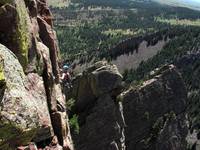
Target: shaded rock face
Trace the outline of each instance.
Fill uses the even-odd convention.
[[[68,117],[67,117],[64,98],[59,83],[59,77],[58,58],[59,50],[56,35],[53,29],[52,16],[50,11],[46,3],[46,0],[4,0],[0,2],[0,43],[4,45],[0,47],[1,64],[0,67],[0,97],[2,102],[0,116],[0,121],[4,126],[0,130],[0,132],[4,132],[3,129],[6,128],[10,133],[10,124],[16,128],[16,132],[12,130],[14,136],[6,136],[3,134],[0,135],[0,141],[4,144],[0,144],[0,148],[7,146],[6,149],[14,149],[13,146],[19,146],[28,142],[32,141],[40,143],[51,138],[55,135],[58,137],[59,145],[73,149],[68,124]],[[17,137],[18,134],[25,137],[23,138]],[[4,116],[8,119],[7,121],[3,120]],[[16,118],[20,120],[15,123]],[[12,75],[16,75],[16,77],[9,76]],[[13,85],[8,88],[7,85]],[[27,134],[22,134],[26,131]],[[10,143],[5,141],[12,141]]]
[[[121,75],[118,71],[115,65],[107,64],[107,62],[103,61],[96,63],[90,67],[88,68],[73,81],[73,90],[71,95],[76,99],[76,107],[80,110],[85,107],[90,103],[93,103],[93,99],[94,100],[104,94],[109,94],[112,92],[116,91],[120,88],[122,80],[122,76]]]
[[[183,150],[187,148],[186,138],[188,130],[187,127],[185,114],[187,93],[181,76],[173,65],[166,66],[156,71],[151,79],[136,87],[121,93],[121,87],[122,83],[121,76],[115,67],[104,62],[96,64],[88,69],[76,78],[73,84],[74,86],[72,94],[75,100],[75,105],[72,110],[73,113],[78,115],[78,119],[80,130],[78,135],[74,134],[73,139],[77,150],[111,150],[142,150],[146,149],[151,150]],[[97,88],[99,92],[95,92]]]
[[[200,69],[200,44],[199,42],[196,47],[196,51],[195,48],[192,53],[186,55],[181,58],[177,59],[176,63],[175,61],[177,67],[182,74],[183,76],[184,81],[185,81],[188,92],[188,97],[187,110],[189,123],[189,127],[190,133],[189,133],[187,138],[188,144],[189,149],[196,150],[200,149],[200,131],[199,133],[200,125],[200,121],[199,117],[200,113],[199,109],[200,105],[199,101],[200,93],[200,75],[199,77]]]
[[[89,150],[87,149],[96,150],[110,149],[115,150],[121,150],[125,149],[124,140],[125,142],[124,131],[124,124],[122,112],[122,108],[121,104],[116,101],[116,95],[120,93],[122,77],[117,70],[116,66],[109,64],[105,62],[98,62],[86,70],[82,75],[78,76],[74,82],[73,95],[76,100],[77,100],[74,109],[75,113],[79,116],[79,122],[80,130],[78,135],[74,135],[74,140],[77,150]]]
[[[187,134],[187,129],[185,115],[184,113],[186,108],[186,91],[185,86],[180,75],[176,70],[174,66],[168,66],[168,68],[164,68],[164,70],[160,70],[158,74],[154,78],[147,81],[143,83],[143,85],[136,89],[129,90],[122,94],[124,114],[125,121],[127,126],[125,129],[126,141],[126,145],[127,149],[134,150],[148,149],[157,150],[182,150],[186,149],[186,143],[185,139]]]
[[[0,9],[1,13],[0,17],[1,22],[0,24],[1,30],[1,34],[0,38],[1,44],[5,45],[14,52],[17,56],[24,69],[27,67],[29,59],[28,58],[29,50],[32,49],[31,28],[31,21],[28,15],[27,11],[26,6],[23,0],[12,0],[6,1],[8,0],[1,2]]]

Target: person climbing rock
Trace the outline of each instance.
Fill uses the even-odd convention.
[[[64,65],[63,68],[61,78],[62,83],[63,87],[72,88],[72,83],[71,82],[72,78],[69,69],[70,71],[70,67],[68,65]]]

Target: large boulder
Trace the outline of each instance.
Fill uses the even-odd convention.
[[[95,65],[88,69],[88,73],[90,73],[89,79],[91,80],[91,87],[93,92],[97,97],[105,93],[109,93],[116,89],[120,86],[122,81],[122,77],[118,70],[116,66],[111,64],[106,64],[106,62],[98,62],[100,63],[96,63]],[[94,66],[95,70],[92,70]]]
[[[139,150],[143,149],[154,150],[182,150],[186,149],[186,143],[185,139],[187,134],[187,129],[185,115],[184,113],[186,108],[186,100],[187,94],[184,83],[181,76],[173,65],[169,65],[171,66],[166,66],[156,71],[154,75],[155,77],[145,82],[137,88],[133,88],[121,94],[120,99],[122,101],[123,105],[125,122],[127,126],[125,129],[126,145],[128,150]]]
[[[113,93],[113,95],[118,95],[115,93],[119,93],[122,84],[122,76],[115,65],[107,63],[106,61],[100,61],[91,66],[85,70],[82,74],[78,75],[74,81],[73,82],[73,89],[72,93],[73,97],[76,99],[76,107],[80,110],[86,106],[90,103],[94,103],[92,101],[97,98],[107,93]]]
[[[45,139],[53,136],[52,128],[46,100],[44,87],[41,79],[36,75],[32,74],[29,75],[28,80],[24,74],[23,69],[14,54],[8,49],[4,46],[0,44],[0,55],[4,62],[3,67],[3,72],[5,76],[5,82],[6,86],[4,86],[4,92],[1,93],[0,118],[0,149],[14,149],[21,144],[25,144],[30,141],[35,137],[36,139],[41,138]],[[46,133],[42,136],[36,136],[36,133],[40,134],[38,132],[42,132]],[[38,89],[41,92],[37,92]]]

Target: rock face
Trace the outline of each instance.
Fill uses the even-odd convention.
[[[74,108],[75,112],[79,117],[79,123],[80,129],[79,134],[74,136],[74,140],[75,144],[77,150],[89,150],[87,149],[96,150],[108,149],[117,150],[124,150],[125,148],[124,141],[125,143],[124,130],[124,124],[123,117],[121,109],[122,109],[121,103],[116,101],[116,96],[120,93],[122,77],[117,70],[116,66],[109,64],[105,62],[98,62],[86,70],[82,75],[78,76],[76,80],[74,81],[73,96],[77,100]]]
[[[0,3],[1,4],[0,11],[0,23],[1,21],[0,30],[1,33],[0,38],[1,44],[5,45],[15,53],[18,57],[23,67],[25,68],[28,62],[28,50],[30,46],[31,42],[29,31],[28,27],[29,29],[30,20],[28,17],[28,15],[24,1],[20,0],[5,0]]]
[[[1,144],[0,142],[1,149],[13,149],[20,144],[25,144],[30,141],[31,141],[34,136],[36,141],[45,139],[53,136],[53,134],[50,117],[48,110],[44,86],[41,78],[34,74],[29,74],[27,79],[23,72],[23,70],[20,64],[17,59],[12,52],[5,47],[0,44],[0,53],[2,58],[4,62],[4,66],[5,84],[6,84],[1,101],[1,105],[0,134]],[[38,89],[41,92],[37,92]],[[40,136],[36,134],[42,134]]]
[[[127,149],[134,150],[148,149],[157,150],[182,150],[186,149],[186,143],[185,138],[187,134],[187,130],[186,121],[184,113],[186,108],[186,91],[185,86],[182,79],[180,75],[176,70],[174,66],[167,66],[158,71],[157,75],[153,78],[143,83],[143,85],[136,89],[132,89],[123,93],[122,94],[123,107],[124,111],[124,116],[127,127],[125,130],[126,139],[126,143]]]
[[[87,69],[75,79],[73,84],[74,84],[72,93],[76,100],[76,107],[80,110],[88,104],[93,100],[99,97],[104,94],[108,94],[113,92],[119,88],[120,88],[122,80],[122,76],[121,75],[118,71],[115,65],[107,64],[107,62],[103,61],[96,63]]]
[[[116,150],[142,150],[146,149],[151,150],[182,150],[186,149],[186,138],[188,130],[186,124],[185,110],[186,108],[186,91],[184,83],[181,76],[173,65],[167,66],[164,67],[154,73],[153,78],[136,87],[123,92],[119,95],[122,83],[121,76],[115,67],[104,62],[100,62],[89,68],[75,79],[73,91],[73,98],[75,98],[75,105],[72,111],[74,114],[78,115],[78,120],[80,128],[79,134],[72,136],[77,150],[105,150],[109,149]],[[99,92],[95,92],[97,88]]]
[[[59,50],[56,35],[52,27],[52,15],[46,3],[46,0],[4,0],[0,2],[0,43],[4,45],[0,46],[0,94],[1,107],[0,112],[0,134],[0,149],[14,149],[18,146],[26,144],[31,141],[39,143],[40,146],[44,146],[45,140],[49,141],[54,135],[58,137],[59,144],[66,148],[74,149],[73,148],[69,130],[64,98],[59,83],[59,75],[58,60]]]
[[[36,142],[39,142],[44,140],[48,138],[50,138],[54,135],[49,112],[47,104],[45,91],[44,84],[42,79],[39,75],[34,73],[31,73],[27,75],[27,78],[28,82],[24,84],[26,89],[27,89],[30,94],[33,95],[33,96],[35,100],[35,105],[32,107],[36,107],[38,108],[38,112],[37,113],[39,116],[41,129],[38,130],[36,135],[35,136],[33,140]]]
[[[190,132],[188,135],[187,139],[188,143],[188,147],[191,149],[197,150],[200,149],[200,141],[199,137],[200,133],[199,131],[200,127],[200,121],[199,117],[200,113],[199,109],[200,105],[199,101],[200,93],[200,75],[199,77],[200,69],[200,43],[198,43],[196,47],[196,51],[195,48],[192,53],[186,55],[181,58],[177,59],[177,60],[175,63],[180,72],[182,73],[184,81],[185,81],[188,92],[188,98],[187,109],[189,124],[189,128]]]

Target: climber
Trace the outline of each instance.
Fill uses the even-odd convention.
[[[62,84],[64,87],[72,88],[72,83],[71,82],[72,78],[70,72],[69,73],[70,67],[68,65],[64,65],[62,69],[62,74],[61,78]]]

